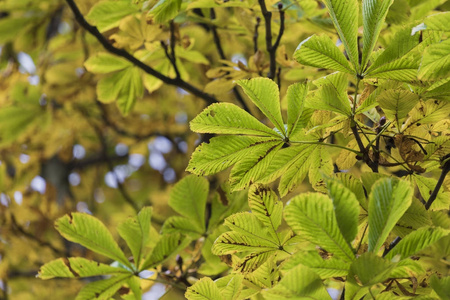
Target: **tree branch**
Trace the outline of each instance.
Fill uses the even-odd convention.
[[[442,167],[442,171],[439,178],[437,183],[430,197],[425,206],[426,210],[428,210],[431,206],[437,197],[439,191],[444,181],[446,176],[450,170],[450,154],[447,154],[443,159],[445,162],[443,166]]]
[[[179,87],[202,99],[209,104],[220,102],[215,97],[202,91],[190,84],[180,78],[170,78],[155,70],[132,55],[123,49],[117,48],[110,43],[98,30],[97,28],[89,24],[84,17],[73,0],[65,0],[74,14],[75,18],[80,25],[97,39],[103,46],[109,52],[124,58],[146,73],[155,77],[167,84]]]
[[[268,11],[264,0],[258,0],[263,16],[265,20],[266,42],[266,50],[268,51],[270,58],[270,65],[269,69],[268,78],[274,79],[276,72],[276,51],[279,45],[282,36],[284,32],[285,14],[282,9],[283,7],[281,3],[277,5],[279,10],[280,16],[280,27],[278,35],[276,40],[274,44],[272,44],[272,33],[271,24],[272,12]]]

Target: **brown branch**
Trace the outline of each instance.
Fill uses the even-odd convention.
[[[213,96],[206,93],[180,78],[171,78],[164,75],[138,59],[123,49],[117,48],[110,43],[107,38],[102,35],[96,27],[89,24],[84,17],[73,0],[65,0],[74,14],[75,18],[80,25],[97,39],[103,46],[106,50],[127,60],[146,73],[155,77],[167,84],[179,87],[202,99],[209,104],[220,102]]]
[[[254,48],[254,52],[255,54],[258,50],[258,38],[259,34],[258,30],[260,25],[261,19],[262,18],[258,17],[256,19],[256,23],[255,25],[253,38]]]
[[[382,255],[382,257],[385,257],[399,242],[403,239],[400,237],[396,237],[393,242],[391,242],[389,246],[386,248],[385,249]]]
[[[280,16],[280,27],[278,35],[276,40],[274,44],[272,44],[272,28],[271,30],[272,12],[268,11],[264,0],[258,0],[263,16],[265,20],[266,42],[266,49],[269,54],[270,60],[270,64],[269,69],[268,78],[274,79],[276,75],[276,52],[280,42],[282,36],[284,32],[285,20],[285,13],[282,9],[283,7],[281,3],[277,5],[279,10]]]
[[[226,57],[224,52],[223,49],[220,38],[217,31],[217,26],[213,24],[210,28],[213,35],[213,40],[219,55],[219,56],[222,60],[226,60]],[[245,110],[250,113],[250,109],[249,108],[245,102],[237,87],[233,87],[233,92],[236,98],[243,108]],[[216,17],[215,12],[213,8],[211,8],[210,13],[210,17],[213,21]]]
[[[436,199],[439,191],[444,181],[446,176],[450,170],[450,154],[448,154],[442,159],[447,159],[447,160],[442,167],[442,171],[439,178],[437,183],[430,197],[425,206],[426,210],[428,210]]]

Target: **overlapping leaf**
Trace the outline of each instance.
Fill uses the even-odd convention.
[[[152,207],[145,207],[140,211],[136,217],[129,218],[125,222],[120,224],[117,229],[120,235],[126,242],[132,253],[134,258],[135,264],[138,268],[142,259],[144,250],[149,239],[151,225]]]
[[[277,285],[273,288],[262,292],[265,299],[270,300],[299,299],[314,299],[318,300],[327,299],[331,299],[324,286],[320,277],[314,271],[307,267],[300,265],[287,273]]]
[[[196,237],[204,233],[206,229],[205,218],[205,210],[209,187],[208,181],[205,178],[192,175],[184,178],[176,184],[170,194],[169,205],[178,213],[184,217],[172,216],[164,223],[163,232],[172,232],[177,231],[187,233],[187,234],[192,233]]]
[[[83,287],[75,299],[76,300],[105,299],[109,299],[134,275],[130,274],[123,274],[125,275],[120,275],[112,277],[108,279],[92,282]]]
[[[239,263],[233,267],[243,273],[247,273],[254,270],[277,252],[283,249],[283,242],[281,241],[277,230],[281,223],[282,215],[281,216],[282,205],[274,192],[267,187],[260,185],[253,185],[249,193],[249,206],[253,213],[246,212],[235,214],[227,218],[224,224],[232,230],[223,234],[215,241],[212,251],[217,255],[225,255],[244,252],[243,253],[248,255],[241,259]]]
[[[437,80],[442,79],[449,76],[450,72],[450,39],[431,45],[425,49],[418,74],[418,78],[422,80]]]
[[[190,240],[185,237],[179,233],[172,233],[170,234],[163,234],[156,244],[151,254],[143,261],[141,269],[146,269],[154,267],[162,263],[168,259],[182,249],[186,247]]]
[[[369,250],[376,253],[380,248],[397,222],[402,216],[411,204],[413,194],[413,190],[408,182],[399,180],[394,178],[385,178],[379,180],[373,185],[371,193],[369,197]]]
[[[278,86],[269,79],[256,78],[249,80],[239,82],[254,104],[260,108],[270,121],[275,124],[276,128],[270,129],[242,109],[232,104],[226,103],[213,104],[207,108],[191,122],[191,129],[196,132],[207,133],[242,135],[246,136],[229,136],[212,138],[209,144],[201,144],[193,154],[187,170],[198,175],[207,175],[219,172],[235,164],[230,175],[230,182],[233,190],[240,190],[256,182],[269,183],[283,175],[280,191],[283,196],[303,181],[308,173],[311,182],[314,188],[320,189],[323,184],[320,168],[326,174],[332,173],[332,161],[326,150],[314,144],[318,141],[318,137],[305,136],[302,131],[314,110],[305,108],[305,99],[307,91],[306,84],[294,84],[287,90],[288,108],[288,125],[284,124],[280,110]],[[319,150],[321,158],[318,165],[312,158],[308,160],[308,156],[315,150]],[[344,78],[336,75],[331,77],[329,85],[337,84],[340,91],[342,86],[337,78]],[[350,111],[350,107],[348,102],[342,106],[345,112]],[[302,172],[297,172],[299,167],[307,160],[308,161]],[[281,149],[287,143],[292,143],[289,148]],[[301,145],[303,143],[309,144],[307,146]]]
[[[243,286],[242,284],[243,278],[241,275],[229,275],[224,277],[223,277],[214,282],[208,277],[203,278],[187,289],[185,296],[188,300],[229,300],[244,299],[240,296]]]
[[[350,262],[354,260],[355,256],[352,249],[346,241],[339,228],[331,199],[324,195],[316,193],[305,193],[297,196],[291,199],[285,210],[285,219],[288,224],[296,233],[300,234],[313,244],[317,245],[338,257],[345,262]]]

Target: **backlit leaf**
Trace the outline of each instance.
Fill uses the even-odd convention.
[[[377,253],[380,248],[397,222],[402,216],[411,204],[413,194],[413,190],[411,186],[408,182],[399,180],[394,178],[386,178],[378,180],[373,186],[369,197],[369,251]]]
[[[106,256],[114,260],[116,260],[130,267],[132,267],[104,224],[94,217],[90,215],[82,213],[71,213],[60,218],[55,222],[55,226],[62,236],[68,240],[79,244],[93,251]]]

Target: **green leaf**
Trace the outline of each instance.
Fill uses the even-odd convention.
[[[149,12],[149,15],[153,16],[154,19],[156,23],[163,23],[168,21],[176,17],[180,9],[182,0],[159,0],[152,8]]]
[[[229,103],[217,103],[209,106],[205,109],[190,122],[190,127],[192,131],[200,133],[231,134],[239,134],[269,137],[275,137],[282,138],[276,132],[264,125],[251,115],[244,110],[233,104]]]
[[[338,181],[342,184],[354,194],[359,202],[362,208],[367,211],[367,202],[363,186],[360,180],[347,173],[338,173],[336,175]],[[367,173],[365,174],[369,174],[371,173]]]
[[[131,268],[131,265],[121,250],[104,224],[94,217],[90,215],[82,213],[72,213],[59,218],[55,223],[55,227],[63,237],[70,241],[81,244],[83,246],[93,251],[118,261]]]
[[[281,225],[282,217],[283,206],[282,202],[278,200],[278,197],[275,192],[268,187],[258,184],[254,184],[256,185],[252,185],[249,191],[249,206],[253,214],[258,218],[260,222],[264,224],[266,228],[268,228],[270,233],[274,239],[278,239],[277,230],[280,225]]]
[[[89,300],[93,299],[106,300],[111,298],[133,275],[131,274],[123,274],[125,275],[120,275],[107,279],[95,281],[88,284],[82,288],[75,299],[76,300]]]
[[[130,4],[130,1],[126,0],[119,0],[117,1],[103,1],[95,4],[91,9],[87,15],[86,18],[89,22],[97,27],[100,32],[104,32],[119,26],[120,21],[126,16],[130,15],[138,11],[138,6]]]
[[[334,73],[314,82],[315,85],[319,86],[319,89],[313,93],[313,97],[307,98],[306,106],[314,109],[327,110],[335,112],[347,116],[351,116],[352,112],[349,100],[347,94],[347,82],[346,75],[342,73]]]
[[[375,284],[382,282],[389,278],[390,273],[395,266],[395,264],[391,264],[386,260],[370,252],[366,252],[355,260],[350,267],[350,269],[345,286],[345,299],[359,299],[367,293],[369,288]]]
[[[334,70],[349,73],[353,73],[352,68],[344,55],[328,36],[320,36],[314,35],[300,42],[294,54],[294,58],[300,63],[304,65]]]
[[[334,25],[345,48],[349,57],[355,68],[355,70],[359,70],[358,47],[357,41],[358,33],[358,26],[359,4],[357,0],[326,0],[324,1]]]
[[[310,160],[309,162],[310,155],[319,149],[316,145],[302,145],[297,147],[290,147],[286,149],[282,152],[280,150],[279,160],[281,160],[274,165],[279,166],[276,176],[273,176],[273,178],[277,177],[282,176],[278,187],[281,197],[285,196],[289,192],[291,191],[301,183],[309,172]]]
[[[117,101],[117,105],[122,114],[127,115],[131,110],[134,106],[136,98],[142,98],[143,96],[144,89],[141,77],[141,71],[137,67],[127,68],[122,80],[126,82],[125,83],[122,90],[120,92]]]
[[[318,191],[322,191],[322,192],[326,190],[324,180],[324,176],[331,176],[334,170],[333,163],[331,156],[326,146],[320,145],[313,151],[311,155],[308,159],[310,163],[308,173],[309,180],[314,190]]]
[[[401,124],[408,114],[414,107],[418,103],[419,99],[418,95],[411,92],[407,90],[401,89],[389,89],[380,93],[379,97],[377,99],[380,106],[383,110],[388,119],[397,122],[397,126],[399,131],[401,130]]]
[[[265,143],[263,147],[254,148],[252,152],[246,157],[239,161],[231,171],[230,176],[230,185],[233,191],[240,190],[247,187],[263,177],[265,172],[280,149],[283,145],[283,142],[279,141],[275,141],[277,142]]]
[[[414,35],[416,31],[421,30],[430,30],[443,31],[447,32],[450,31],[450,27],[449,29],[448,25],[450,22],[450,12],[441,12],[429,16],[425,18],[424,22],[417,26],[413,28],[412,33]]]
[[[336,216],[337,222],[340,230],[346,240],[350,244],[355,238],[358,230],[359,204],[356,198],[355,194],[338,181],[330,179],[326,181],[328,192],[329,197],[332,199]]]
[[[430,278],[430,282],[431,286],[438,296],[442,299],[448,299],[448,298],[450,294],[450,276],[447,276],[442,278],[438,278],[436,274],[433,274]]]
[[[325,259],[321,257],[317,251],[299,251],[293,255],[283,262],[282,267],[283,271],[287,271],[293,269],[299,264],[308,267],[320,276],[321,279],[325,279],[335,277],[342,277],[346,276],[350,268],[350,264],[338,259],[333,257]]]
[[[142,298],[142,289],[140,283],[141,279],[135,276],[134,276],[130,278],[129,278],[127,282],[128,287],[129,285],[130,291],[134,297],[131,296],[130,293],[126,295],[131,297],[129,299],[141,300]]]
[[[406,211],[411,204],[413,194],[413,190],[411,186],[408,182],[399,180],[394,178],[386,178],[378,180],[373,186],[369,197],[369,251],[377,253],[380,248],[397,222]]]
[[[259,77],[248,80],[240,80],[236,83],[241,86],[245,93],[251,100],[264,114],[281,133],[285,136],[285,129],[284,124],[281,113],[280,106],[280,102],[278,85],[270,79],[266,78]]]
[[[377,40],[390,6],[393,2],[393,0],[368,0],[362,2],[363,22],[363,44],[362,59],[361,68],[364,69],[368,62],[368,60]]]
[[[122,268],[113,267],[83,258],[79,257],[73,257],[71,258],[60,258],[49,262],[42,266],[39,271],[38,277],[45,280],[57,277],[58,278],[73,278],[98,276],[102,275],[113,274],[131,274],[130,272]]]
[[[314,299],[318,300],[331,299],[324,286],[320,277],[314,271],[307,267],[303,266],[298,266],[287,273],[275,287],[271,289],[262,291],[262,294],[266,300],[300,299]]]
[[[219,289],[221,293],[223,299],[229,300],[233,300],[238,299],[238,297],[243,287],[242,283],[243,281],[243,276],[234,274],[230,275],[217,279],[215,283]]]
[[[172,256],[186,247],[190,240],[186,238],[179,233],[173,233],[169,234],[163,234],[155,246],[152,252],[142,264],[141,270],[143,270],[154,267],[162,263]]]
[[[189,219],[193,223],[194,223],[200,232],[204,232],[206,230],[205,223],[205,210],[209,189],[209,183],[205,178],[191,175],[184,178],[177,183],[171,191],[170,195],[169,204],[171,208],[181,215]]]
[[[215,174],[233,165],[237,162],[248,156],[249,154],[262,151],[260,149],[266,149],[268,144],[278,143],[279,139],[269,138],[264,138],[241,136],[219,136],[211,139],[209,143],[203,143],[199,146],[198,146],[193,154],[186,170],[200,176]]]
[[[308,90],[306,83],[296,83],[289,86],[287,90],[286,94],[288,105],[287,113],[288,117],[287,126],[287,136],[289,137],[295,130],[297,126],[300,126],[302,114],[304,110],[305,98]]]
[[[198,281],[193,285],[186,290],[185,297],[189,300],[218,300],[223,299],[219,289],[213,281],[208,277],[204,277]]]
[[[136,217],[129,218],[118,226],[117,229],[121,237],[125,240],[133,255],[135,263],[138,269],[142,258],[144,249],[148,241],[150,232],[151,225],[152,207],[145,207],[140,211]]]
[[[438,227],[436,228],[430,227],[426,226],[428,227],[423,227],[409,234],[397,244],[397,246],[390,251],[385,257],[387,260],[391,260],[393,258],[398,255],[400,260],[411,256],[431,245],[438,240],[444,236],[448,235],[449,231]]]
[[[180,216],[170,216],[164,223],[162,229],[162,233],[173,233],[178,232],[188,236],[193,239],[197,239],[205,232],[200,229],[198,225],[194,223],[192,219]]]
[[[419,80],[437,80],[449,77],[450,71],[450,39],[448,39],[439,43],[430,45],[425,49],[420,66],[418,76]]]
[[[285,209],[285,220],[295,233],[301,234],[306,239],[312,243],[321,247],[340,258],[346,262],[350,262],[354,260],[355,256],[351,248],[347,243],[339,228],[331,199],[324,195],[316,193],[305,193],[297,196],[291,199]]]
[[[125,69],[126,68],[132,66],[130,62],[118,56],[108,53],[104,52],[100,52],[90,57],[85,61],[84,65],[89,72],[97,74],[105,74]]]
[[[417,75],[417,70],[419,66],[421,55],[413,51],[419,44],[419,34],[411,35],[411,31],[408,27],[399,31],[389,43],[388,47],[381,53],[365,72],[364,75],[368,77],[390,78],[391,79],[403,81],[408,81],[415,80]]]

